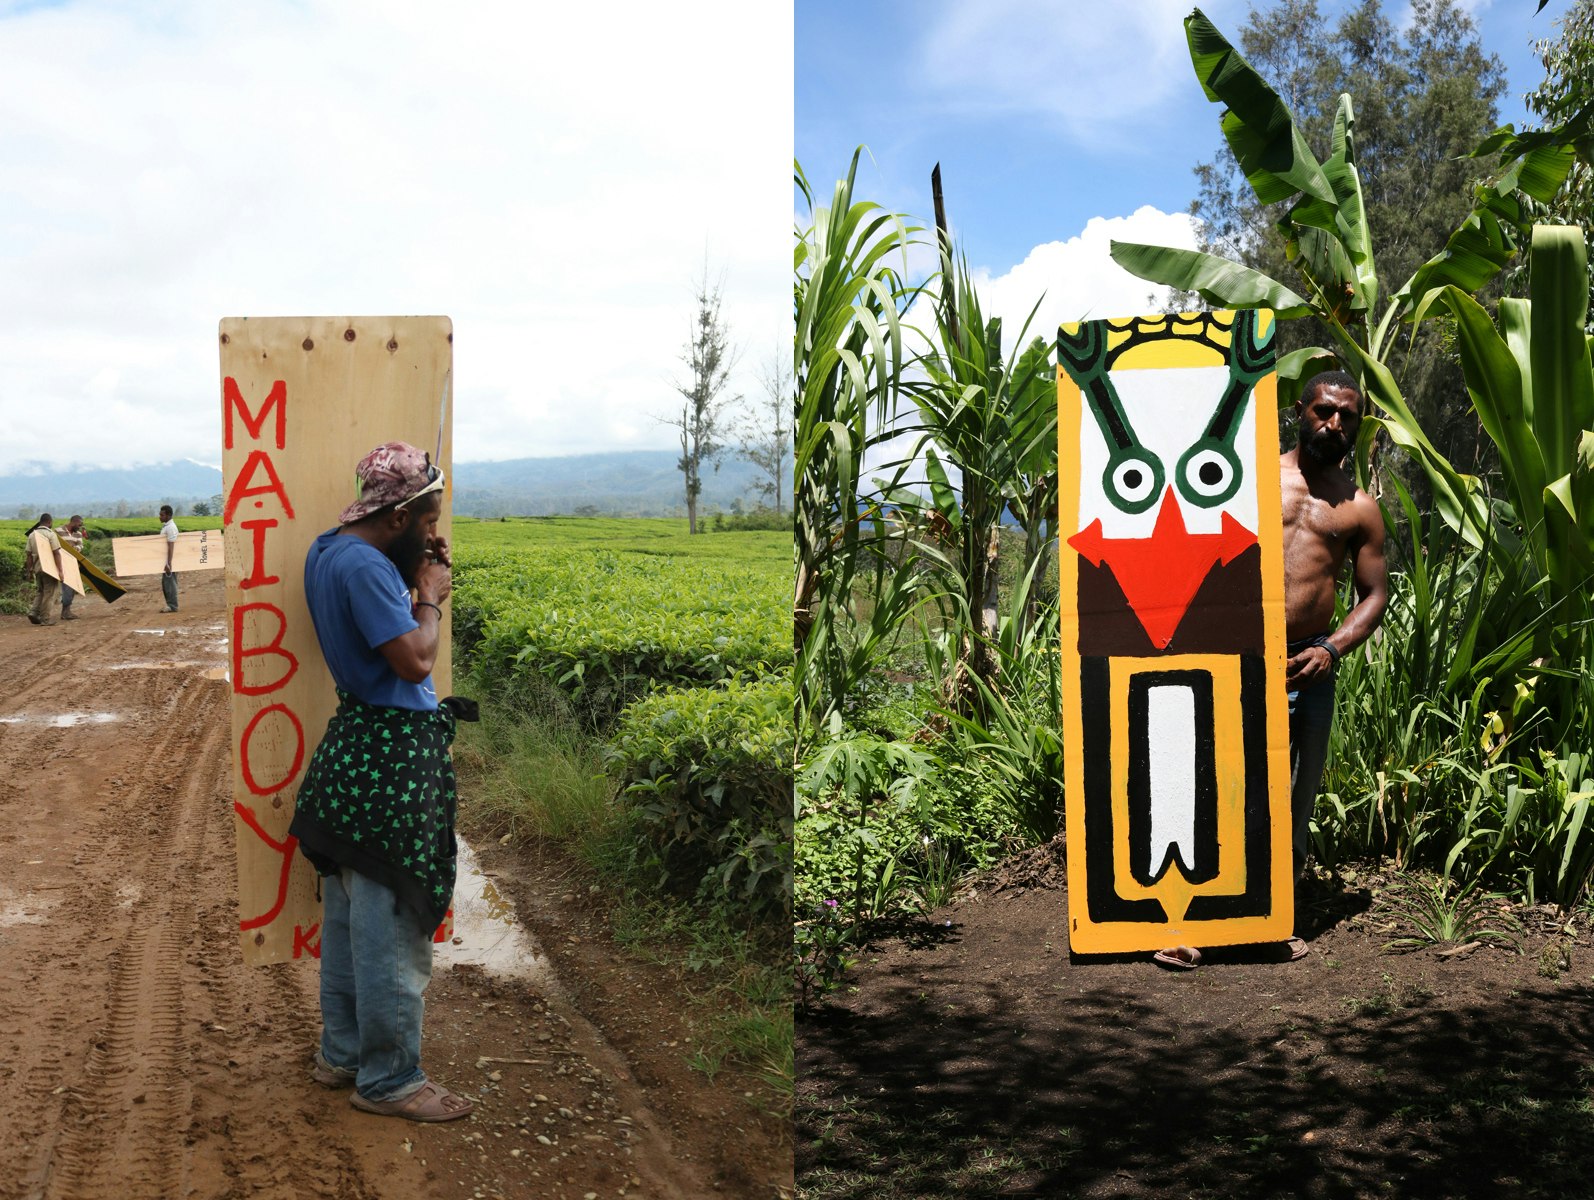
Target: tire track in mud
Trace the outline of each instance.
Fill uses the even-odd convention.
[[[117,725],[61,727],[38,723],[53,708],[82,706],[82,675],[70,668],[75,652],[62,648],[41,654],[17,673],[21,686],[7,697],[12,711],[29,713],[29,720],[4,726],[0,770],[20,784],[0,805],[0,820],[17,866],[17,909],[30,902],[49,919],[15,924],[5,931],[9,996],[46,1015],[26,1029],[19,1006],[15,1032],[17,1073],[7,1086],[20,1100],[8,1121],[13,1142],[35,1149],[25,1163],[2,1173],[0,1194],[41,1196],[68,1108],[80,1087],[87,1030],[104,1022],[104,996],[96,987],[121,933],[117,880],[121,855],[102,855],[100,847],[122,847],[132,824],[102,783],[100,768],[90,773],[62,771],[57,764],[87,759],[109,770],[139,747]],[[146,709],[158,682],[128,679],[119,695],[95,695],[97,702],[130,705],[129,713]],[[120,651],[128,638],[115,636],[93,643],[93,656]],[[32,891],[39,874],[51,881]]]
[[[185,1170],[183,1137],[191,1103],[186,1077],[191,1051],[186,1029],[181,957],[193,934],[192,876],[207,847],[205,809],[216,799],[213,771],[178,771],[179,785],[162,778],[184,761],[214,762],[225,750],[225,727],[205,718],[219,691],[185,679],[158,709],[143,765],[124,789],[130,797],[146,797],[139,822],[113,811],[103,823],[139,833],[136,838],[118,837],[115,828],[104,828],[100,843],[107,851],[97,884],[86,898],[93,910],[105,911],[118,880],[136,879],[137,892],[124,919],[125,938],[113,957],[109,1012],[88,1053],[81,1080],[67,1090],[58,1125],[60,1132],[45,1169],[45,1200],[109,1194],[130,1177],[152,1185],[154,1195],[182,1195]]]
[[[27,647],[34,653],[9,656],[11,670],[4,697],[0,699],[0,710],[8,714],[30,711],[64,700],[68,705],[81,703],[83,691],[81,677],[70,669],[82,651],[69,643],[58,648],[54,646]],[[99,639],[95,646],[95,657],[112,656],[119,658],[126,652],[137,648],[137,640],[148,637],[128,628],[107,634],[97,626],[93,634]],[[38,636],[50,636],[40,629]]]

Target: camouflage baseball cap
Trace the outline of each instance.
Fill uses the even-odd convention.
[[[444,476],[440,468],[431,463],[429,455],[408,443],[393,441],[375,448],[362,459],[356,468],[356,501],[341,512],[339,522],[344,525],[358,521],[380,510],[406,503],[424,494],[442,489]]]

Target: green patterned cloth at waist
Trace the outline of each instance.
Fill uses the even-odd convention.
[[[423,918],[435,925],[443,919],[451,901],[455,875],[455,779],[449,748],[455,734],[455,717],[447,706],[428,712],[370,705],[340,689],[340,703],[306,769],[290,830],[306,857],[323,876],[348,866],[390,887]]]

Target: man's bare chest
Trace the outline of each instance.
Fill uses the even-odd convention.
[[[1285,486],[1282,496],[1282,519],[1284,539],[1287,548],[1299,543],[1311,543],[1338,554],[1347,548],[1356,534],[1358,527],[1352,496],[1328,498],[1314,494],[1306,486]]]

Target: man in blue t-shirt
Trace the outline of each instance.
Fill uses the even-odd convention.
[[[322,878],[324,906],[320,960],[323,1033],[310,1074],[323,1086],[356,1088],[350,1103],[362,1111],[423,1121],[448,1121],[468,1115],[473,1103],[430,1080],[419,1067],[423,993],[431,975],[432,935],[451,902],[455,864],[455,790],[449,748],[454,732],[453,700],[440,706],[431,678],[441,640],[442,605],[452,591],[448,542],[436,533],[445,477],[423,451],[392,441],[371,451],[356,468],[358,499],[341,513],[339,526],[317,537],[306,557],[304,589],[320,647],[338,689],[339,707],[306,770],[290,830]]]

